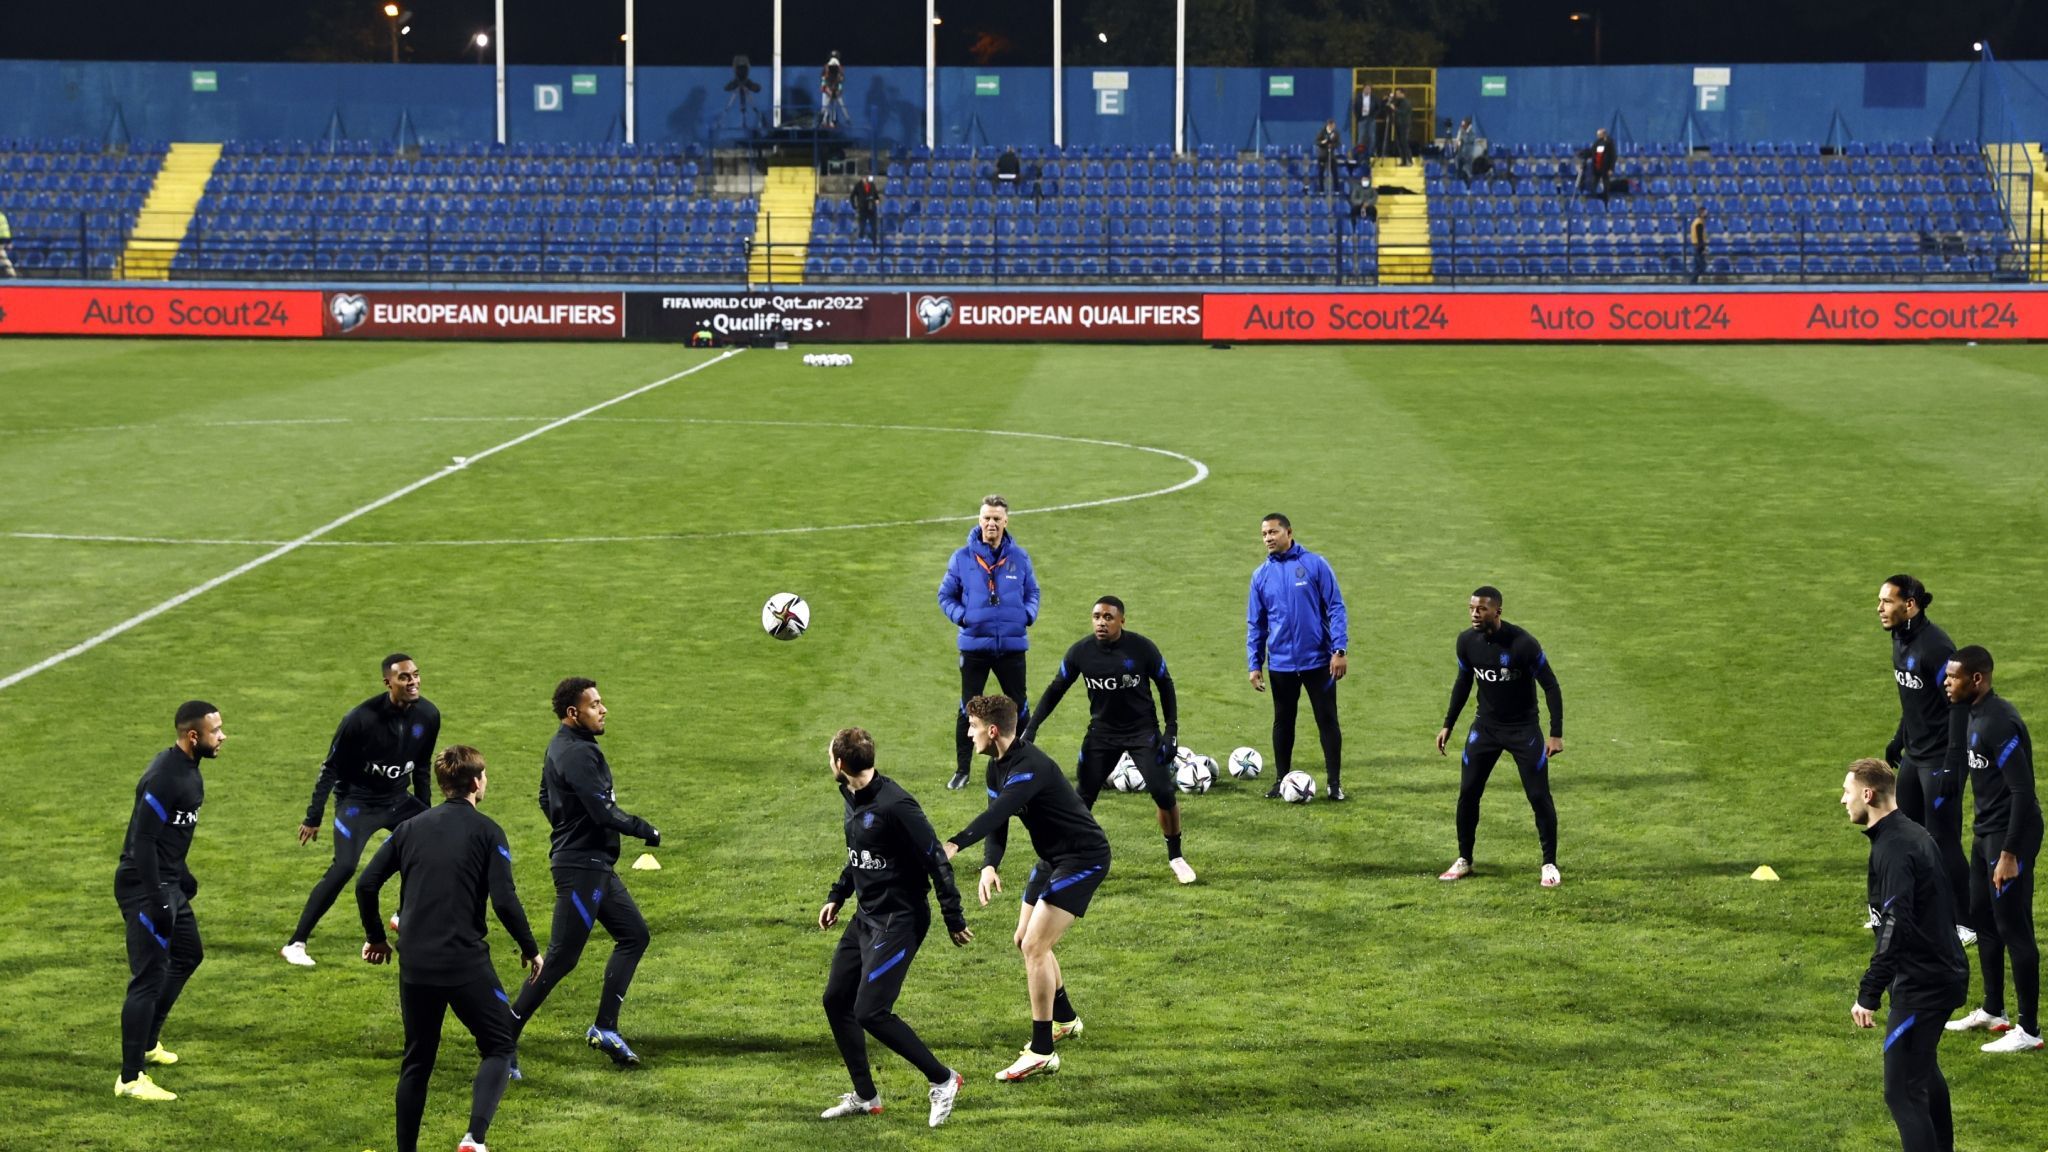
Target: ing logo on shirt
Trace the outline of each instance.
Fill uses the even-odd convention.
[[[377,775],[394,780],[403,778],[412,774],[414,770],[413,762],[408,761],[404,766],[379,764],[372,762],[366,762],[364,766],[364,773],[371,775]]]
[[[1473,674],[1477,679],[1491,683],[1505,683],[1526,677],[1526,673],[1510,667],[1502,667],[1497,669],[1491,668],[1473,668]]]
[[[1922,690],[1927,686],[1922,678],[1909,671],[1895,669],[1895,677],[1899,686],[1913,690]]]
[[[1083,677],[1085,687],[1092,690],[1116,690],[1137,688],[1143,684],[1143,677],[1133,673],[1127,673],[1122,675],[1101,678]]]

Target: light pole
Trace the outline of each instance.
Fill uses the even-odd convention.
[[[1598,67],[1601,63],[1602,51],[1602,14],[1600,10],[1572,12],[1568,18],[1574,23],[1583,23],[1590,22],[1592,29],[1592,42],[1593,64]]]
[[[383,13],[387,18],[390,32],[391,60],[394,64],[399,63],[399,28],[401,9],[397,3],[385,3],[382,8]]]

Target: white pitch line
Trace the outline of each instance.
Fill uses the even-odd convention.
[[[974,434],[1053,441],[1140,451],[1176,459],[1193,467],[1193,475],[1173,485],[1143,492],[1034,508],[1012,509],[1012,516],[1071,511],[1144,500],[1180,492],[1206,480],[1210,472],[1204,461],[1167,449],[1110,440],[1023,431],[911,425],[692,418],[638,418],[600,417],[591,422],[677,424]],[[395,541],[304,540],[300,546],[338,548],[473,547],[699,541],[751,537],[764,537],[920,526],[977,520],[973,515],[952,515],[890,521],[735,530],[695,533],[667,533],[570,537]],[[202,540],[145,536],[68,534],[37,532],[0,532],[0,538],[127,544],[200,544],[266,547],[290,542],[246,539]]]
[[[486,458],[522,444],[544,434],[688,376],[739,354],[742,350],[732,348],[717,357],[593,405],[471,455],[461,464],[452,464],[343,515],[295,539],[283,543],[249,561],[193,587],[33,665],[0,678],[1,691],[94,648],[213,589],[314,542],[334,530]]]

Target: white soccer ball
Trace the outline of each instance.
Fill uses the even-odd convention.
[[[1177,788],[1182,792],[1205,793],[1215,782],[1215,764],[1210,758],[1190,753],[1182,748],[1185,758],[1178,757],[1175,780]]]
[[[798,638],[807,630],[810,620],[810,610],[803,598],[797,594],[785,592],[772,596],[764,605],[762,611],[762,626],[768,634],[780,640],[788,641]]]
[[[1129,793],[1145,791],[1147,787],[1144,775],[1129,753],[1123,753],[1109,776],[1108,782],[1115,791]]]
[[[1288,773],[1281,781],[1280,788],[1281,798],[1290,803],[1308,803],[1315,798],[1317,790],[1314,779],[1304,772],[1297,769]]]
[[[1228,761],[1228,769],[1231,776],[1236,779],[1250,779],[1259,776],[1263,770],[1263,757],[1256,749],[1249,747],[1239,747],[1230,754]]]

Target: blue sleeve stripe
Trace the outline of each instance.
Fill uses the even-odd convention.
[[[2001,770],[2013,754],[2018,750],[2020,743],[2019,737],[2015,734],[2000,751],[1997,761],[1997,765]]]
[[[999,793],[994,789],[987,789],[987,794],[989,798],[993,799],[998,797]]]
[[[169,816],[163,804],[154,797],[152,793],[145,791],[143,795],[144,801],[152,808],[162,821],[169,823]]]
[[[1034,778],[1034,773],[1028,772],[1012,776],[1003,781],[1005,790],[1011,785],[1018,784],[1028,781]]]
[[[512,863],[512,856],[507,845],[500,844],[497,849],[499,853],[508,863]]]

